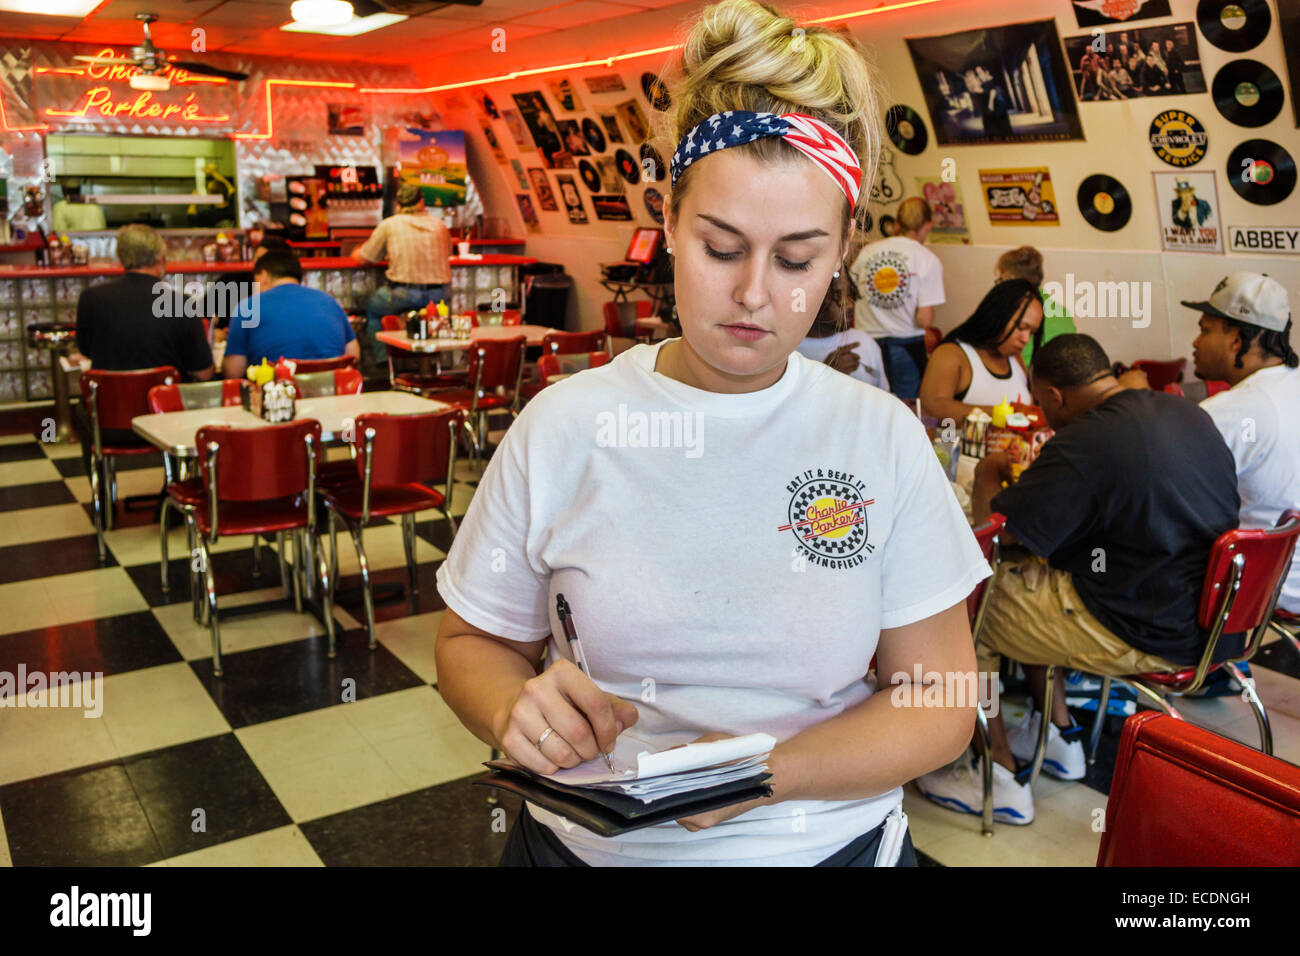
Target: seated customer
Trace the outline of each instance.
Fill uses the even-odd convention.
[[[977,466],[972,515],[979,522],[995,511],[1006,515],[1004,542],[1022,545],[1034,555],[1027,560],[1003,562],[992,584],[977,652],[981,672],[997,674],[1003,654],[1023,663],[1038,701],[1043,699],[1044,664],[1109,675],[1174,670],[1198,662],[1207,636],[1196,626],[1197,607],[1211,547],[1219,534],[1237,527],[1238,498],[1232,457],[1209,416],[1194,404],[1162,392],[1124,388],[1113,375],[1108,357],[1089,335],[1071,334],[1058,337],[1037,351],[1030,375],[1034,398],[1057,433],[1014,485],[1001,489],[1011,470],[1006,454],[989,455]],[[1034,802],[1015,761],[1032,758],[1042,715],[1037,713],[1009,739],[1000,716],[988,718],[994,763],[995,815],[1006,823],[1030,823]],[[1073,724],[1066,707],[1062,673],[1058,669],[1044,770],[1062,779],[1081,779],[1085,768],[1080,728]],[[961,764],[920,778],[918,788],[936,802],[977,814],[982,801],[982,781],[970,766]],[[1240,635],[1226,635],[1219,644],[1224,657],[1240,648]]]
[[[273,364],[280,359],[320,359],[348,355],[359,358],[359,346],[345,312],[329,294],[301,286],[302,268],[295,256],[284,252],[268,252],[255,263],[254,276],[260,290],[252,302],[241,305],[241,314],[251,317],[231,322],[222,372],[226,378],[242,378],[249,364],[260,364],[264,358]]]
[[[887,391],[889,384],[884,370],[881,350],[874,338],[853,327],[846,286],[847,275],[832,281],[821,307],[806,337],[796,348],[799,352],[812,360],[826,364],[845,374]]]
[[[1228,381],[1232,388],[1205,399],[1200,406],[1210,415],[1235,459],[1241,503],[1240,527],[1256,529],[1274,527],[1281,513],[1289,508],[1300,508],[1300,429],[1296,421],[1300,406],[1300,358],[1290,344],[1291,317],[1287,289],[1274,279],[1254,273],[1237,271],[1220,282],[1208,301],[1182,304],[1200,311],[1200,333],[1193,345],[1195,375],[1202,379]],[[1300,549],[1296,551],[1278,603],[1279,607],[1300,614]]]
[[[941,419],[950,418],[960,423],[976,406],[988,411],[1004,399],[1029,403],[1030,389],[1020,354],[1029,340],[1042,335],[1043,310],[1037,287],[1022,279],[1009,279],[995,285],[983,299],[972,316],[948,334],[931,355],[922,381],[920,396],[924,413]]]
[[[1031,361],[1034,349],[1059,335],[1076,332],[1075,326],[1072,318],[1064,306],[1042,289],[1044,277],[1042,254],[1033,246],[1023,246],[1004,253],[998,260],[995,269],[995,281],[1000,282],[1012,279],[1023,279],[1039,290],[1044,312],[1041,339],[1033,338],[1026,344],[1021,354],[1026,368]]]
[[[245,272],[227,273],[222,280],[226,283],[246,283],[250,285],[255,281],[254,276],[256,265],[262,256],[271,251],[293,254],[292,248],[284,238],[274,235],[265,235],[254,248],[253,256],[249,269]],[[237,308],[239,298],[230,296],[219,296],[214,303],[216,314],[205,316],[214,322],[213,341],[226,341],[230,322],[229,307]]]

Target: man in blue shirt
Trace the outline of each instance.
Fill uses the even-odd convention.
[[[359,346],[345,312],[329,294],[301,286],[302,267],[293,253],[271,251],[262,256],[255,265],[254,279],[260,290],[254,299],[241,304],[238,316],[231,319],[222,374],[227,378],[242,378],[249,364],[260,364],[263,358],[272,363],[281,359],[321,359],[347,355],[359,358]]]

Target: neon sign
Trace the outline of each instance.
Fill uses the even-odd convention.
[[[191,123],[221,123],[230,120],[229,114],[207,115],[201,114],[196,92],[188,93],[183,103],[161,103],[155,99],[152,92],[142,91],[130,99],[115,102],[108,86],[97,86],[83,92],[78,108],[71,110],[63,110],[48,108],[43,111],[46,116],[77,118],[83,119],[94,116],[110,119],[122,118],[167,120],[173,119]]]

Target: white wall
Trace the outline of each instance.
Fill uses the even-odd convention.
[[[1198,117],[1210,135],[1207,155],[1193,170],[1216,172],[1221,225],[1300,225],[1300,188],[1288,201],[1271,207],[1255,206],[1239,198],[1228,183],[1225,167],[1232,148],[1248,138],[1271,139],[1300,160],[1300,141],[1289,99],[1278,119],[1256,130],[1234,126],[1221,116],[1209,94],[1142,98],[1122,103],[1079,103],[1085,141],[987,146],[938,146],[905,39],[1053,17],[1062,38],[1089,33],[1078,27],[1068,0],[948,0],[939,3],[848,20],[850,31],[868,47],[890,89],[886,101],[908,104],[925,118],[931,141],[919,157],[895,153],[895,166],[910,194],[915,193],[915,176],[939,176],[944,159],[955,159],[972,234],[972,246],[934,246],[945,264],[949,303],[938,310],[938,325],[948,329],[966,317],[991,284],[993,262],[1005,250],[1028,242],[1043,250],[1049,280],[1125,281],[1151,282],[1152,314],[1149,327],[1135,329],[1131,319],[1079,320],[1080,329],[1094,333],[1117,361],[1189,355],[1196,317],[1176,302],[1207,297],[1220,277],[1238,268],[1266,271],[1285,282],[1300,305],[1300,257],[1162,253],[1152,172],[1174,172],[1154,155],[1147,138],[1151,119],[1164,108],[1181,107]],[[632,229],[652,224],[640,199],[645,186],[627,187],[634,222],[571,226],[563,212],[539,212],[543,233],[527,234],[515,208],[515,179],[508,166],[496,164],[479,130],[477,110],[443,109],[447,126],[466,129],[471,144],[471,167],[489,214],[509,217],[531,256],[564,263],[576,281],[576,313],[585,326],[599,325],[600,303],[611,297],[599,284],[599,263],[621,260]],[[689,3],[511,45],[509,69],[524,69],[641,49],[678,41],[684,23],[706,4]],[[1061,214],[1060,226],[994,227],[989,222],[978,191],[978,169],[1041,165],[1049,166]],[[560,113],[547,84],[548,75],[486,85],[498,107],[514,106],[509,93],[540,88],[558,118],[579,118],[633,95],[650,114],[637,77],[644,70],[660,73],[668,59],[649,57],[616,65],[629,91],[591,97],[580,77],[612,71],[604,67],[567,71],[583,97],[584,112]],[[1124,183],[1134,204],[1131,222],[1117,234],[1097,231],[1080,216],[1075,199],[1079,182],[1096,172],[1106,172]],[[1217,49],[1195,31],[1208,87],[1220,66],[1241,56],[1261,60],[1288,82],[1274,3],[1299,0],[1269,0],[1275,11],[1272,32],[1258,48],[1239,55]],[[1171,0],[1172,18],[1135,21],[1132,29],[1195,20],[1196,0]],[[503,121],[491,124],[508,158],[520,155]],[[837,0],[824,6],[845,11],[873,5],[868,1]],[[521,157],[525,167],[540,165],[535,150]],[[505,72],[487,61],[481,74]],[[461,62],[455,71],[463,81],[467,72]],[[589,193],[580,185],[590,215]],[[667,182],[653,184],[666,194]]]

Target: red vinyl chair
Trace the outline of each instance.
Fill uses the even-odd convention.
[[[981,828],[983,836],[992,836],[994,804],[992,746],[986,715],[982,706],[977,709],[976,729],[981,741],[983,757],[982,763],[983,797]],[[995,512],[972,530],[984,557],[989,563],[995,576],[1000,562],[1000,534],[1005,524],[1005,517]],[[980,582],[967,598],[967,607],[974,644],[978,644],[988,600],[991,593],[992,576]]]
[[[1166,715],[1148,711],[1136,714],[1125,721],[1109,795],[1096,866],[1225,867],[1300,866],[1300,782],[1300,768],[1204,729]]]
[[[82,399],[91,423],[92,455],[90,481],[99,560],[107,558],[103,532],[112,528],[117,496],[114,462],[115,457],[153,453],[158,451],[153,445],[143,441],[104,444],[103,431],[130,432],[132,418],[150,413],[147,395],[153,386],[177,382],[181,376],[175,367],[163,366],[154,368],[130,371],[89,370],[81,374],[80,385]],[[107,508],[103,500],[102,488],[108,491]]]
[[[471,340],[468,358],[469,377],[473,384],[471,388],[434,390],[427,397],[459,409],[465,416],[465,429],[471,438],[476,468],[487,436],[487,412],[496,409],[508,409],[513,417],[517,415],[523,372],[525,364],[526,338],[523,334],[508,338]]]
[[[655,327],[637,320],[653,317],[655,303],[649,299],[630,302],[607,301],[603,305],[603,312],[606,341],[606,350],[612,352],[612,338],[625,338],[647,343],[651,341]]]
[[[349,355],[340,356],[323,359],[291,359],[282,357],[276,362],[277,377],[285,377],[279,375],[280,368],[284,367],[290,375],[299,375],[348,368],[356,368],[358,359]]]
[[[243,380],[226,379],[206,382],[156,385],[149,389],[147,399],[150,412],[156,414],[217,407],[236,407],[242,404]],[[203,483],[199,477],[183,475],[183,467],[171,465],[171,455],[164,453],[164,465],[167,481],[160,510],[160,518],[161,589],[164,594],[170,593],[168,573],[169,554],[167,513],[169,508],[177,510],[185,518],[190,554],[194,552],[195,542],[192,515],[204,498]],[[191,584],[197,618],[201,618],[201,606],[198,600],[197,573],[191,569]],[[254,547],[254,574],[259,572],[257,543]]]
[[[1173,383],[1180,383],[1183,379],[1187,360],[1185,357],[1170,361],[1142,360],[1134,361],[1130,367],[1142,371],[1146,374],[1150,388],[1157,391],[1163,390],[1166,385]]]
[[[1212,396],[1227,390],[1231,387],[1228,382],[1217,380],[1206,380],[1207,397]]]
[[[296,610],[302,611],[299,573],[310,564],[320,583],[330,658],[336,656],[329,570],[315,532],[314,499],[317,457],[321,442],[321,425],[315,419],[299,419],[278,424],[247,428],[208,425],[197,431],[196,443],[206,495],[194,513],[212,642],[215,677],[222,674],[219,619],[210,548],[224,535],[293,534],[295,560],[293,579]]]
[[[608,353],[603,350],[577,354],[545,354],[538,359],[538,369],[543,385],[549,385],[553,376],[571,375],[580,371],[601,366],[609,363],[611,359]]]
[[[1187,397],[1180,383],[1169,383],[1164,386],[1162,390],[1166,393],[1175,395],[1179,397]]]
[[[1198,665],[1174,671],[1111,677],[1102,674],[1098,710],[1090,735],[1090,760],[1094,759],[1107,708],[1111,681],[1117,679],[1133,689],[1141,701],[1181,719],[1176,709],[1165,699],[1165,695],[1181,696],[1200,690],[1208,674],[1222,667],[1242,686],[1257,721],[1263,753],[1272,754],[1272,735],[1267,713],[1252,683],[1235,664],[1252,658],[1268,629],[1300,534],[1300,509],[1284,511],[1273,529],[1228,531],[1220,535],[1212,547],[1198,606],[1197,624],[1210,634]],[[1245,633],[1244,650],[1237,656],[1215,663],[1214,659],[1219,640],[1225,634]],[[1043,721],[1033,768],[1035,778],[1045,749],[1047,721]],[[1048,666],[1044,713],[1050,713],[1053,667]]]
[[[924,340],[927,355],[932,353],[942,341],[944,333],[938,329],[931,326],[925,329]]]
[[[431,375],[422,375],[417,372],[407,371],[396,372],[394,365],[394,349],[388,349],[389,377],[392,389],[421,394],[433,389],[455,387],[466,387],[468,383],[467,368],[443,370]],[[406,327],[404,317],[396,315],[389,315],[382,318],[383,331],[404,331]],[[471,328],[478,327],[477,317],[471,319]]]
[[[410,415],[364,414],[357,416],[352,442],[356,449],[356,462],[351,481],[323,490],[329,518],[331,580],[336,582],[338,573],[337,521],[341,520],[351,533],[361,573],[369,646],[372,650],[376,643],[372,588],[369,567],[363,541],[364,530],[371,517],[400,515],[411,593],[418,594],[418,576],[415,552],[415,513],[432,509],[441,510],[456,533],[456,524],[450,513],[457,439],[463,415],[459,409]],[[445,492],[438,492],[432,485],[445,481]]]
[[[554,331],[546,333],[543,338],[541,347],[544,355],[560,355],[595,352],[606,348],[606,333],[598,329],[582,332],[574,332]]]
[[[1287,641],[1300,654],[1300,616],[1276,607],[1269,626],[1281,637]]]
[[[294,383],[298,398],[303,399],[339,395],[354,395],[361,394],[364,382],[361,372],[354,368],[340,368],[328,371],[292,374],[287,368],[276,366],[276,379],[281,380],[291,379]]]

